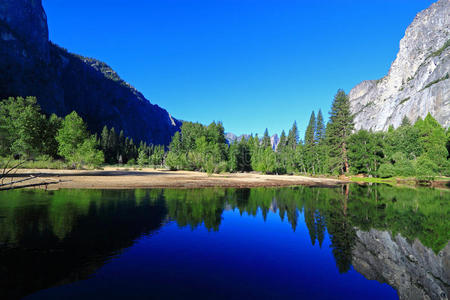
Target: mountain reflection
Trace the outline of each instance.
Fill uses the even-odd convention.
[[[194,229],[202,225],[210,231],[219,231],[224,211],[233,210],[241,215],[262,216],[265,220],[270,212],[278,214],[280,219],[289,223],[294,232],[302,221],[307,227],[312,244],[321,247],[327,234],[330,238],[332,251],[338,271],[344,274],[353,266],[367,278],[385,282],[397,289],[401,298],[448,297],[449,276],[448,272],[450,247],[449,192],[430,189],[413,189],[384,186],[365,186],[351,185],[333,189],[303,187],[281,188],[169,190],[107,190],[13,191],[0,194],[0,292],[4,298],[18,298],[42,289],[88,278],[111,258],[125,248],[132,246],[134,241],[143,235],[153,234],[167,222],[175,221],[178,226]]]

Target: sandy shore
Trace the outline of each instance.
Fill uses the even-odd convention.
[[[72,170],[22,169],[17,171],[13,178],[6,178],[3,183],[25,179],[27,180],[15,185],[34,187],[41,183],[49,183],[40,188],[54,189],[69,188],[96,189],[124,189],[147,188],[191,188],[214,187],[258,187],[263,186],[267,187],[300,185],[315,186],[334,186],[345,183],[346,181],[324,178],[314,178],[302,176],[272,175],[264,175],[253,173],[214,174],[209,176],[205,173],[185,171],[171,171],[155,169],[143,169],[139,170],[123,168],[108,167],[103,170]]]

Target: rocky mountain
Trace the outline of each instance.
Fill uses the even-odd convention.
[[[411,242],[400,235],[393,237],[389,232],[372,229],[368,232],[357,230],[356,244],[352,252],[352,263],[355,269],[362,274],[369,280],[376,280],[380,282],[386,282],[397,290],[399,298],[411,300],[418,299],[449,299],[450,287],[450,243],[442,250],[437,254],[417,240]]]
[[[390,125],[399,126],[405,115],[413,122],[419,117],[424,118],[429,112],[445,127],[450,127],[450,0],[439,0],[417,15],[412,23],[407,29],[404,37],[400,42],[400,50],[387,75],[381,79],[364,81],[352,89],[349,95],[352,113],[355,114],[355,121],[356,129],[386,130]]]
[[[271,140],[271,145],[273,150],[276,150],[277,147],[279,142],[279,138],[277,134],[276,134],[272,135],[272,136],[270,140]]]
[[[239,136],[235,135],[234,133],[228,132],[229,133],[225,133],[225,137],[227,141],[228,144],[231,144],[238,141],[241,141],[243,137],[246,140],[248,140],[250,136],[251,135],[246,134],[243,134]]]
[[[156,105],[152,104],[138,91],[119,77],[108,65],[95,59],[83,57],[79,55],[73,54],[49,41],[46,15],[41,0],[1,0],[0,5],[0,99],[11,96],[36,96],[41,107],[48,114],[55,113],[61,117],[75,110],[86,120],[89,128],[93,132],[100,132],[103,126],[113,127],[118,131],[123,130],[125,135],[131,137],[136,141],[142,140],[150,143],[167,145],[175,131],[179,130],[181,122],[173,118],[167,111]]]
[[[237,136],[233,133],[229,132],[224,134],[228,144],[231,144],[237,141],[241,141],[243,137],[246,141],[247,140],[250,138],[250,135],[246,134],[240,135],[241,136]],[[270,137],[271,145],[272,149],[275,150],[276,150],[277,147],[279,142],[279,138],[277,134],[275,134]]]

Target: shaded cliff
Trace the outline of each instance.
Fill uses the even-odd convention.
[[[407,29],[404,37],[400,43],[400,50],[387,75],[381,79],[364,81],[352,89],[350,93],[351,110],[355,117],[355,129],[387,130],[390,125],[399,126],[405,115],[413,122],[419,117],[424,118],[429,112],[445,127],[450,127],[450,0],[440,0],[418,14],[412,23]]]
[[[75,110],[87,121],[89,129],[93,132],[100,132],[104,125],[115,127],[116,131],[123,130],[125,135],[133,138],[137,141],[142,140],[150,143],[167,145],[175,131],[179,130],[181,122],[171,117],[167,111],[156,105],[150,103],[140,92],[124,81],[106,64],[97,60],[73,54],[49,41],[48,37],[47,18],[40,0],[3,0],[0,4],[0,98],[12,96],[36,96],[44,112],[48,114],[55,113],[61,117]]]
[[[372,229],[368,232],[358,230],[356,233],[356,243],[352,252],[352,261],[354,268],[368,279],[387,283],[396,289],[400,299],[406,299],[411,300],[418,299],[448,299],[450,290],[450,243],[442,250],[437,255],[430,249],[422,245],[421,241],[408,242],[405,238],[399,235],[393,238],[389,232]]]

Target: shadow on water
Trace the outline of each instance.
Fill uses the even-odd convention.
[[[419,189],[399,188],[382,185],[367,186],[349,185],[336,188],[293,187],[289,188],[163,190],[107,190],[11,191],[0,194],[0,292],[2,299],[19,298],[43,289],[89,278],[94,273],[113,257],[132,245],[139,237],[157,232],[166,222],[173,221],[180,227],[198,228],[203,227],[213,232],[220,230],[224,212],[233,210],[241,215],[260,216],[266,220],[269,213],[277,213],[280,219],[289,223],[294,232],[301,222],[307,227],[311,244],[322,246],[327,233],[338,272],[347,273],[352,266],[368,279],[386,282],[396,289],[400,297],[406,299],[421,299],[428,296],[432,299],[446,298],[449,293],[450,239],[450,192],[431,189]]]

